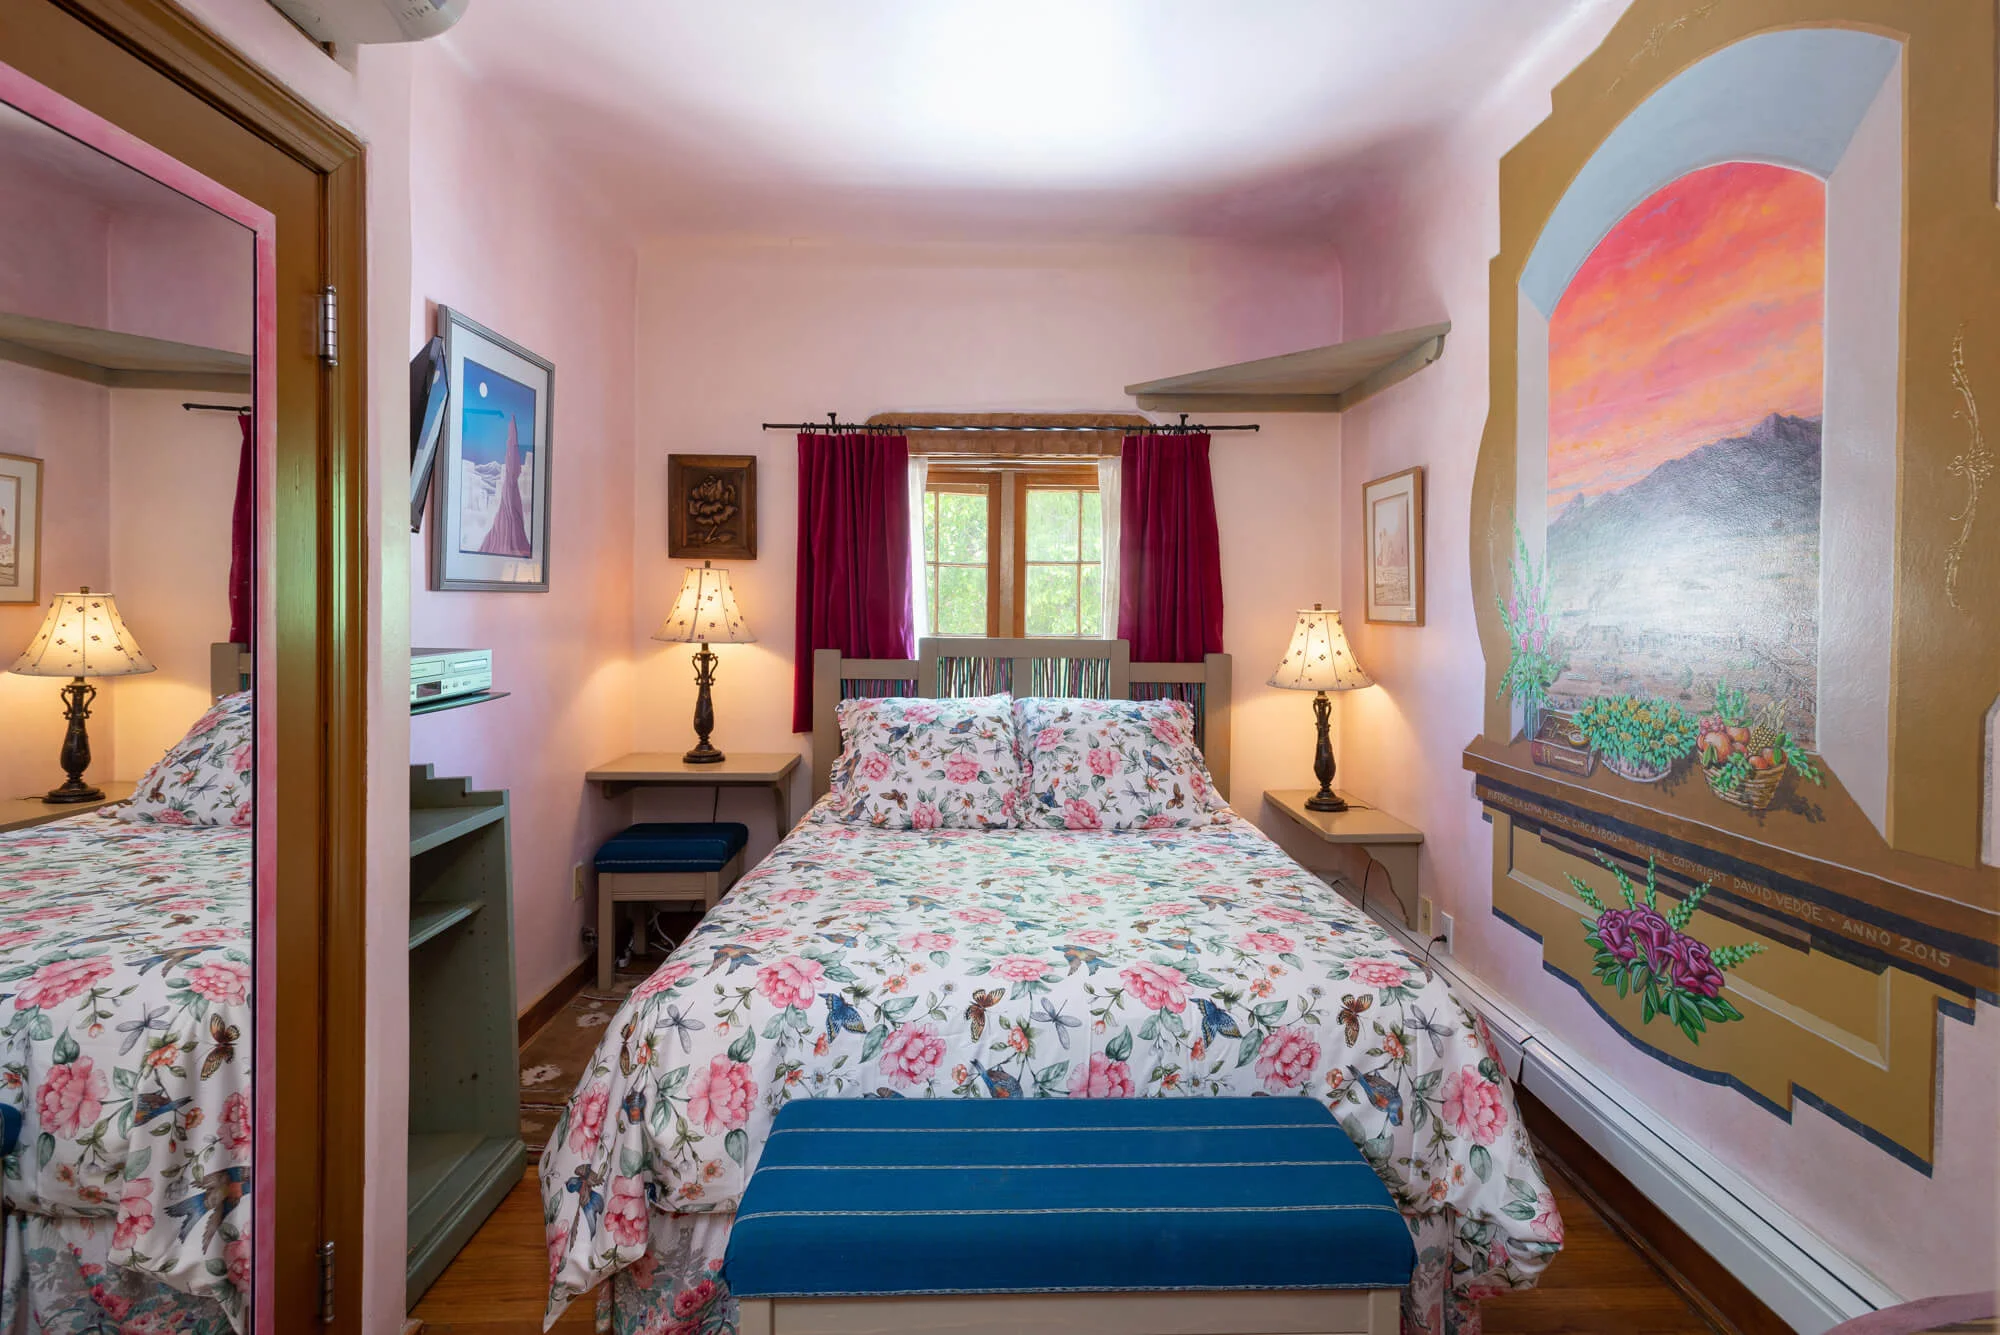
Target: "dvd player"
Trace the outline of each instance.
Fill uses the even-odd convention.
[[[412,705],[489,691],[492,685],[491,651],[487,649],[459,649],[413,648],[411,652],[411,674],[410,701]]]

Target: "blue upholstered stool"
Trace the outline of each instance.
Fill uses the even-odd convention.
[[[830,1331],[1088,1331],[1096,1335],[1290,1330],[1329,1335],[1393,1335],[1415,1257],[1408,1227],[1379,1179],[1325,1107],[1306,1098],[1093,1100],[1034,1097],[1026,1100],[795,1100],[780,1110],[732,1226],[724,1275],[742,1306],[741,1335]]]
[[[23,1121],[22,1113],[17,1109],[9,1105],[0,1105],[0,1158],[13,1154],[18,1144]]]
[[[594,862],[598,883],[598,988],[609,989],[613,981],[615,906],[619,903],[681,902],[711,908],[742,873],[748,830],[741,822],[638,823],[612,837],[598,850]],[[643,913],[635,930],[635,950],[644,948]]]

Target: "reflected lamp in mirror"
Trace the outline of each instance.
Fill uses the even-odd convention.
[[[739,609],[727,571],[715,569],[706,561],[700,568],[687,568],[679,596],[652,638],[669,643],[697,643],[700,647],[694,658],[698,691],[693,721],[698,743],[683,758],[690,764],[719,763],[726,757],[709,742],[715,724],[711,695],[718,658],[709,647],[711,643],[752,643],[756,641]]]
[[[56,597],[34,639],[9,670],[22,675],[73,678],[62,690],[67,728],[59,759],[67,780],[42,799],[51,805],[102,800],[103,791],[85,783],[82,776],[92,763],[86,724],[97,691],[85,678],[137,675],[155,670],[124,623],[113,595],[92,592],[86,587]]]
[[[1290,644],[1268,684],[1276,688],[1317,692],[1313,705],[1317,731],[1314,770],[1320,788],[1304,805],[1315,811],[1345,811],[1348,806],[1332,787],[1336,766],[1330,739],[1330,692],[1360,689],[1376,684],[1354,658],[1343,630],[1340,613],[1315,604],[1313,609],[1299,611]]]

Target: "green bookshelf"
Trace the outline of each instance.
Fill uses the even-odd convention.
[[[411,908],[408,940],[411,1014],[406,1303],[412,1308],[520,1179],[527,1163],[520,1127],[507,792],[472,790],[466,778],[437,778],[431,766],[411,766]]]

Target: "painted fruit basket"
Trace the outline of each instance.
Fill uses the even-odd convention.
[[[1702,718],[1697,753],[1698,764],[1712,792],[1721,799],[1749,811],[1762,812],[1772,807],[1787,775],[1796,771],[1806,781],[1821,783],[1822,777],[1808,755],[1798,746],[1784,724],[1784,706],[1780,702],[1750,717],[1743,693],[1718,684],[1716,711]]]
[[[1711,790],[1720,799],[1747,810],[1763,812],[1773,804],[1789,768],[1786,751],[1779,745],[1780,733],[1768,723],[1761,722],[1751,728],[1725,728],[1721,735],[1729,744],[1726,748],[1712,744],[1716,734],[1706,732],[1700,754],[1700,767]]]
[[[1651,783],[1668,777],[1677,762],[1696,749],[1697,720],[1677,705],[1655,697],[1621,695],[1592,698],[1576,710],[1575,727],[1589,742],[1607,770],[1632,782]]]

